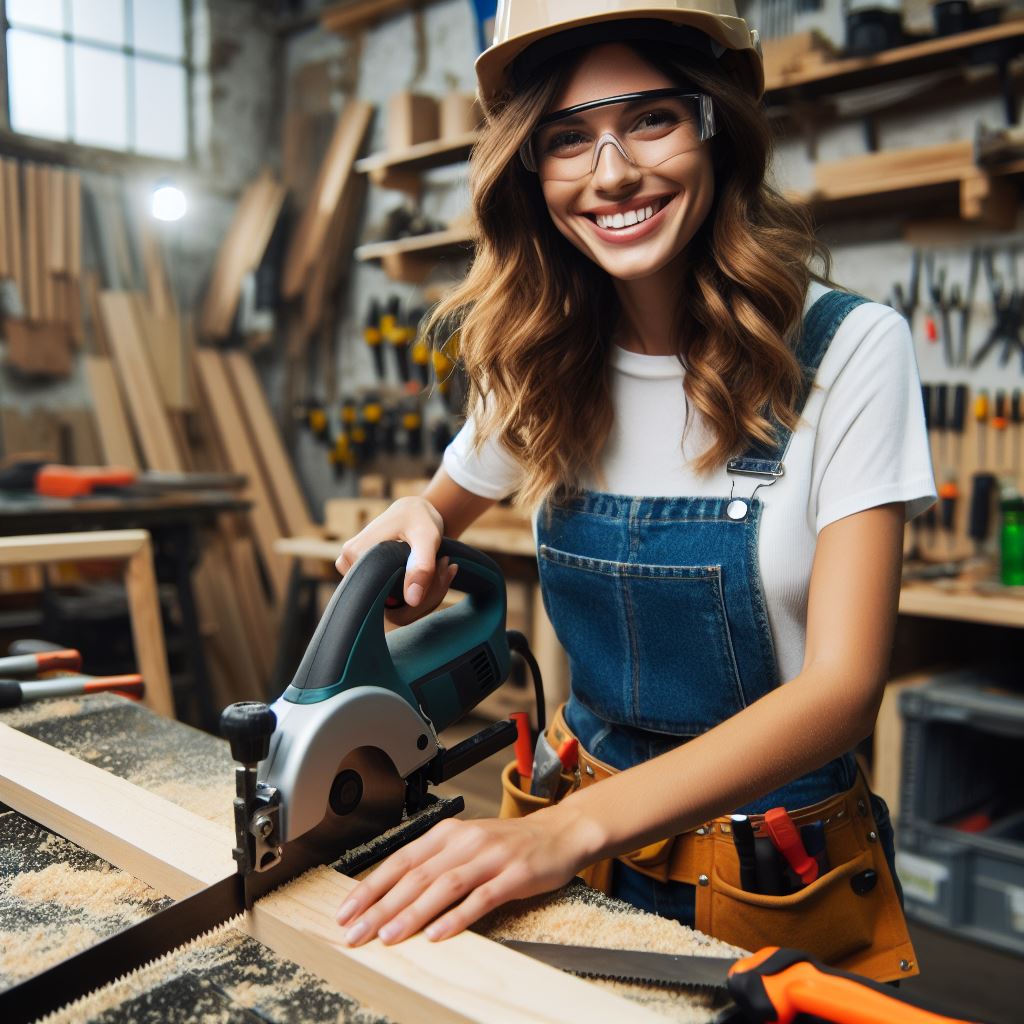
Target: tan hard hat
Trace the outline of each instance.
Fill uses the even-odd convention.
[[[499,0],[495,20],[493,44],[479,56],[475,64],[481,98],[486,106],[510,84],[509,69],[515,58],[533,44],[560,33],[614,21],[662,21],[699,30],[722,49],[732,51],[734,75],[758,99],[764,92],[764,76],[759,37],[738,14],[734,0],[570,0]]]

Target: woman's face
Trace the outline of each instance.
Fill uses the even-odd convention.
[[[671,156],[649,168],[629,162],[615,144],[599,145],[596,168],[573,180],[546,174],[543,166],[540,170],[541,186],[551,217],[559,231],[577,248],[616,279],[634,281],[657,273],[678,258],[707,216],[715,192],[710,143],[703,142],[692,147],[678,143]],[[551,105],[550,112],[613,96],[679,86],[625,45],[609,44],[589,50]],[[648,125],[656,126],[667,116],[655,104],[636,107],[608,106],[587,111],[579,119],[564,122],[565,132],[579,131],[579,135],[551,136],[552,129],[562,129],[563,121],[543,130],[548,134],[544,144],[550,148],[598,138],[609,131],[630,150],[630,137],[641,138]]]

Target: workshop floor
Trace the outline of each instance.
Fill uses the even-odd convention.
[[[904,983],[906,990],[953,1014],[986,1024],[1018,1024],[1024,1017],[1021,1007],[1021,980],[1024,975],[1024,958],[958,938],[947,932],[911,922],[910,929],[922,968],[922,975]],[[500,771],[511,756],[510,752],[502,751],[437,789],[446,795],[464,795],[468,817],[496,816],[500,803]],[[444,737],[447,743],[454,744],[488,724],[483,719],[467,719],[449,730]]]

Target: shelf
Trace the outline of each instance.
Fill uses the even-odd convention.
[[[1024,627],[1024,590],[1020,591],[1018,596],[1009,588],[1004,592],[980,594],[954,585],[947,589],[934,583],[916,582],[903,585],[900,596],[899,613],[905,615],[961,621],[1019,628]]]
[[[369,174],[373,183],[385,187],[393,187],[388,184],[388,179],[403,180],[408,176],[430,169],[467,160],[479,133],[474,131],[450,138],[424,142],[397,153],[383,152],[358,160],[354,168],[359,172]]]
[[[790,72],[766,81],[766,93],[770,101],[785,102],[787,92],[795,91],[804,99],[890,82],[898,79],[955,67],[976,48],[990,44],[1004,45],[1007,57],[1024,52],[1024,19],[1009,22],[900,47],[867,57],[825,62],[802,71]]]
[[[334,4],[323,10],[320,16],[320,24],[325,30],[342,33],[363,28],[385,18],[392,17],[430,2],[430,0],[348,0],[348,2]]]
[[[982,169],[974,163],[972,142],[959,142],[924,148],[868,154],[833,163],[819,164],[816,169],[817,187],[807,192],[787,192],[788,199],[811,207],[819,220],[890,213],[909,218],[915,209],[933,219],[941,209],[952,213],[965,223],[996,230],[1009,230],[1016,226],[1018,200],[1016,183],[1008,179],[1024,172],[1024,160],[1012,160]]]
[[[394,279],[414,283],[422,283],[440,260],[447,258],[468,258],[471,253],[474,237],[469,227],[459,226],[440,231],[397,240],[363,244],[355,248],[355,258],[363,262],[380,260],[386,273]]]

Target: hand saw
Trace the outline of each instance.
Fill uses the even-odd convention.
[[[521,634],[507,633],[505,580],[494,560],[466,545],[444,538],[438,554],[460,567],[452,588],[467,594],[464,600],[387,634],[384,628],[385,601],[400,594],[410,547],[392,540],[371,548],[353,565],[331,599],[290,685],[272,705],[249,701],[229,706],[221,716],[221,728],[236,762],[235,833],[237,872],[0,994],[0,1021],[10,1024],[35,1020],[168,952],[252,907],[254,900],[316,865],[332,862],[352,850],[340,867],[347,874],[359,873],[463,807],[462,800],[439,802],[428,790],[514,742],[517,732],[511,721],[496,722],[448,750],[437,735],[468,712],[509,677],[511,644],[525,656],[541,696],[539,673]]]
[[[798,950],[768,947],[743,958],[695,956],[508,940],[502,944],[567,972],[589,977],[726,991],[733,1003],[719,1012],[714,1024],[858,1024],[968,1024],[919,1005],[892,987],[825,965]]]

